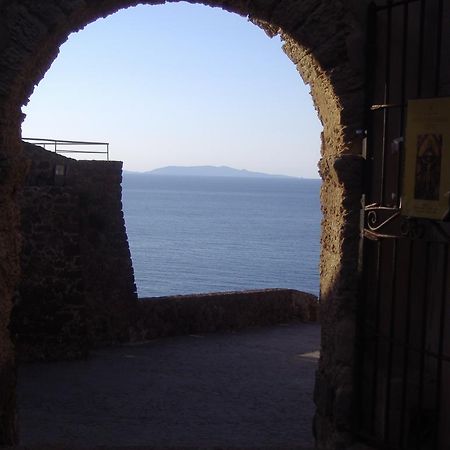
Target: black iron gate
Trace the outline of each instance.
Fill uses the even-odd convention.
[[[356,425],[359,438],[378,448],[449,450],[450,444],[450,262],[449,250],[450,224],[443,221],[410,218],[401,215],[401,208],[404,171],[404,142],[408,100],[450,96],[450,86],[444,82],[450,71],[450,43],[442,37],[450,27],[450,0],[386,0],[370,5],[368,78],[369,82],[366,158],[367,162],[363,250],[363,283],[359,317],[359,351],[358,376],[360,383]]]

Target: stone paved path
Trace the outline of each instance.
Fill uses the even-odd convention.
[[[317,324],[290,324],[264,328],[256,328],[240,332],[166,338],[139,345],[121,346],[95,351],[87,361],[23,365],[19,371],[18,402],[22,445],[48,448],[102,446],[135,448],[139,446],[169,447],[274,448],[313,448],[311,428],[313,409],[312,395],[320,341],[320,330]]]

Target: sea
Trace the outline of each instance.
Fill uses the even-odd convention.
[[[123,208],[139,298],[186,294],[246,290],[268,288],[292,288],[318,295],[319,283],[320,222],[321,216],[319,194],[321,180],[289,178],[255,178],[172,176],[124,173],[123,182]]]

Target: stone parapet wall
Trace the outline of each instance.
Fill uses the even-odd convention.
[[[93,343],[115,342],[128,340],[128,324],[131,317],[131,307],[137,300],[134,278],[121,204],[121,162],[77,161],[26,143],[23,150],[29,166],[26,184],[21,194],[21,215],[23,246],[21,263],[22,275],[16,299],[11,330],[16,341],[21,359],[70,359],[85,356]],[[58,165],[62,175],[55,174]]]
[[[289,289],[265,289],[248,291],[187,295],[141,299],[135,313],[130,335],[132,341],[144,341],[166,336],[189,334],[197,334],[221,331],[239,330],[248,327],[270,325],[295,321],[318,321],[318,298],[311,294]]]

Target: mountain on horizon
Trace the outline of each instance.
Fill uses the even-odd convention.
[[[294,178],[284,175],[275,175],[259,172],[255,172],[242,169],[242,170],[233,168],[226,166],[168,166],[148,171],[141,173],[144,175],[182,176],[203,176],[212,177],[217,176],[217,177],[264,178]]]

